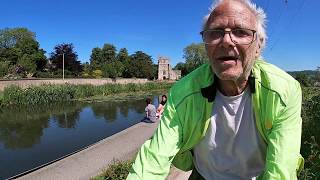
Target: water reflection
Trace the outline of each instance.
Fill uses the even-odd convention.
[[[145,99],[132,99],[127,101],[116,101],[89,103],[85,102],[81,103],[77,102],[73,102],[61,104],[48,105],[25,107],[18,107],[4,108],[0,109],[0,180],[33,168],[42,164],[50,161],[89,145],[114,134],[139,122],[144,117]],[[154,102],[157,102],[157,97],[154,95]]]
[[[95,116],[95,118],[104,118],[107,122],[111,122],[116,120],[117,119],[118,109],[119,111],[123,117],[128,117],[129,110],[133,110],[137,112],[138,113],[142,113],[144,112],[144,108],[143,103],[144,100],[140,100],[140,105],[137,105],[137,104],[136,100],[132,101],[121,101],[105,102],[97,103],[93,104],[90,106]]]
[[[67,114],[71,115],[71,117],[62,121],[58,118],[57,119],[60,127],[65,127],[65,124],[70,124],[72,128],[77,119],[72,116],[72,114],[78,117],[80,109],[84,105],[75,103],[68,103],[64,104],[57,104],[49,106],[40,106],[22,107],[22,106],[6,108],[2,108],[0,114],[0,142],[4,144],[4,147],[9,149],[26,148],[32,147],[35,144],[39,143],[40,138],[43,134],[43,129],[48,127],[49,120],[51,116],[55,116],[59,117],[63,114]]]
[[[59,127],[62,128],[75,128],[76,126],[77,121],[78,123],[80,116],[79,118],[79,114],[81,111],[80,109],[73,112],[65,112],[61,114],[55,115],[52,116],[54,120],[55,121],[57,122]]]

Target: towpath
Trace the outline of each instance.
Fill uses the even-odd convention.
[[[139,123],[110,137],[98,142],[83,150],[42,168],[23,176],[17,179],[24,180],[44,180],[42,179],[51,180],[74,180],[80,180],[84,179],[87,180],[97,175],[110,164],[115,160],[127,160],[133,158],[136,153],[142,144],[153,135],[154,132],[158,125],[158,122],[153,124],[145,123]],[[180,180],[187,179],[190,173],[184,173],[176,169],[172,169],[170,174],[167,180]]]

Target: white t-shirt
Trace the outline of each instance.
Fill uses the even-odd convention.
[[[265,164],[266,150],[266,145],[259,132],[256,127],[255,119],[251,101],[251,94],[248,87],[242,94],[235,96],[224,96],[221,92],[217,91],[211,118],[210,124],[205,136],[194,149],[194,161],[195,167],[200,174],[206,179],[230,180],[241,179],[254,179],[263,172]]]

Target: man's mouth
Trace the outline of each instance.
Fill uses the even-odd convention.
[[[221,56],[217,58],[218,60],[223,61],[235,61],[239,59],[237,56]]]

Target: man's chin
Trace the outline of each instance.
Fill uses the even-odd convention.
[[[219,72],[221,73],[216,73],[216,74],[220,80],[229,81],[234,81],[238,79],[239,79],[240,75],[239,73],[229,72]]]

